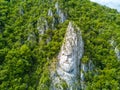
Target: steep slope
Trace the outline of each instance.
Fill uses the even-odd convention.
[[[120,90],[120,63],[119,59],[120,47],[119,48],[120,40],[120,14],[116,10],[101,6],[88,0],[35,0],[0,0],[0,90],[47,90],[51,89],[55,90],[59,89],[68,90],[74,88],[80,90],[80,89],[87,90],[100,90],[104,89],[109,90]]]

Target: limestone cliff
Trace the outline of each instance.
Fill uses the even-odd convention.
[[[51,75],[52,79],[54,88],[53,86],[52,90],[60,90],[58,89],[62,90],[64,88],[61,85],[61,80],[65,82],[66,83],[68,87],[67,89],[69,90],[78,89],[80,88],[78,84],[80,83],[80,60],[82,57],[84,50],[84,46],[80,30],[79,29],[73,22],[69,22],[69,23],[66,33],[63,44],[59,53],[58,58],[57,56],[57,61],[58,61],[56,69],[56,73],[55,73]],[[57,84],[57,88],[56,86]]]
[[[116,44],[118,43],[113,39],[112,40],[111,38],[110,43],[112,46],[116,55],[118,60],[120,60],[120,52],[119,48],[120,46]]]

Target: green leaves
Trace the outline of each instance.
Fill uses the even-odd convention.
[[[48,70],[49,65],[49,61],[57,57],[62,44],[63,40],[69,20],[74,22],[80,27],[82,34],[84,42],[85,48],[84,55],[82,59],[82,63],[87,63],[90,59],[94,63],[95,67],[93,71],[97,73],[87,72],[86,75],[86,81],[84,81],[88,86],[88,90],[95,90],[99,89],[106,90],[120,90],[120,63],[117,59],[115,55],[114,49],[117,44],[119,49],[120,37],[120,25],[119,27],[120,21],[120,14],[114,10],[108,8],[104,6],[101,6],[95,3],[92,3],[88,0],[80,0],[76,1],[72,0],[58,0],[59,7],[66,15],[68,20],[63,23],[58,23],[59,21],[55,6],[56,0],[26,0],[0,0],[0,90],[5,90],[9,89],[10,90],[48,90],[51,82],[50,83],[49,68]],[[48,24],[48,28],[43,35],[40,35],[39,31],[37,28],[40,24],[44,28],[46,28],[43,20],[42,19],[38,26],[37,24],[42,16],[46,20]],[[47,16],[50,8],[53,12],[53,17]],[[115,44],[113,48],[109,42],[111,39],[115,40]],[[55,30],[52,30],[52,26],[53,18],[55,18],[54,27]],[[64,82],[62,86],[66,88],[66,84]]]

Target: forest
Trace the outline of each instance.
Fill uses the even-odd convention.
[[[92,2],[88,0],[0,0],[0,90],[50,90],[51,84],[50,72],[51,72],[49,68],[54,61],[58,54],[62,45],[66,31],[69,21],[73,21],[81,30],[84,43],[84,53],[82,58],[82,62],[86,64],[91,60],[94,65],[94,70],[85,72],[85,81],[84,79],[85,88],[82,90],[120,90],[120,14],[117,10],[108,8],[109,7],[99,5],[99,4]],[[64,84],[64,90],[68,90]],[[59,11],[61,12],[56,12]]]

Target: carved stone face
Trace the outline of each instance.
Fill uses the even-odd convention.
[[[65,43],[63,45],[61,49],[61,51],[59,55],[59,59],[58,57],[59,61],[59,64],[61,68],[62,70],[63,68],[63,71],[70,73],[74,71],[75,69],[76,71],[76,59],[77,61],[76,57],[75,53],[76,54],[75,48],[76,44],[75,46],[75,41],[77,41],[76,36],[77,35],[73,33],[72,37],[70,32],[67,36],[66,40],[65,38]]]
[[[72,88],[74,85],[76,85],[74,84],[80,80],[76,77],[79,77],[80,75],[80,68],[79,70],[80,60],[81,59],[83,52],[83,44],[82,37],[81,37],[79,29],[70,22],[67,29],[65,36],[64,41],[61,48],[60,52],[57,59],[60,61],[58,61],[57,70],[56,68],[57,73],[59,76],[59,78],[65,80],[67,84],[70,88],[68,89],[72,90],[71,86]],[[77,88],[75,89],[77,90]]]
[[[65,55],[64,53],[62,53],[59,59],[60,61],[59,62],[60,66],[64,71],[68,72],[72,72],[75,68],[75,61],[73,59],[72,54],[68,55]]]

